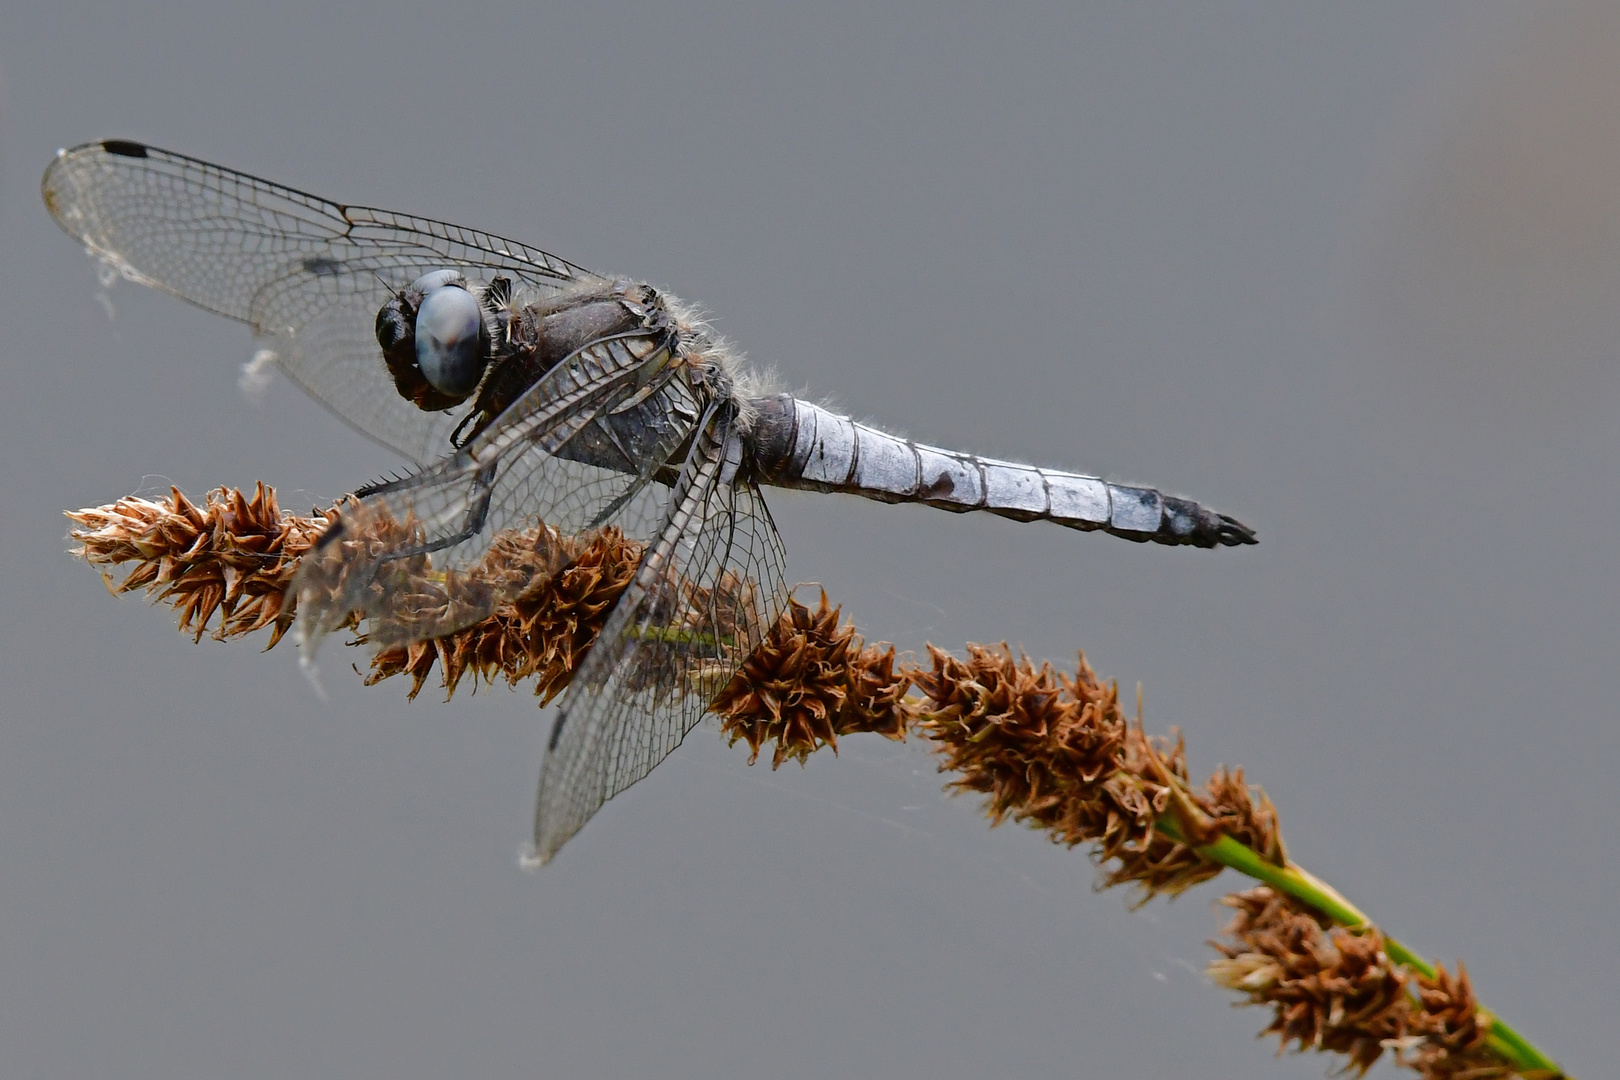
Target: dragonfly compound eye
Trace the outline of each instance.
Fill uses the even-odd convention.
[[[414,336],[418,368],[429,383],[444,394],[464,397],[477,386],[484,369],[483,322],[478,301],[465,288],[447,284],[430,291],[422,302],[416,316]]]

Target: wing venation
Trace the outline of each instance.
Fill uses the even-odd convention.
[[[97,257],[126,277],[251,326],[256,334],[272,339],[278,365],[296,384],[356,429],[420,463],[444,452],[456,419],[448,413],[425,413],[397,394],[372,332],[377,312],[400,288],[433,269],[458,268],[479,285],[503,275],[541,294],[601,283],[602,278],[548,252],[478,230],[382,209],[347,205],[180,154],[123,140],[109,140],[64,150],[52,163],[41,182],[44,199],[55,220]]]
[[[664,524],[563,698],[542,770],[535,809],[534,854],[539,863],[547,861],[606,801],[643,777],[677,746],[777,620],[785,603],[784,552],[758,488],[749,478],[726,478],[729,434],[722,423],[703,431],[692,461],[676,486]]]

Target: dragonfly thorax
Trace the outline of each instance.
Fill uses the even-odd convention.
[[[629,335],[667,337],[673,334],[674,322],[658,293],[650,287],[622,280],[533,299],[514,294],[511,280],[498,276],[486,285],[471,284],[459,271],[446,269],[422,275],[382,306],[375,319],[376,338],[399,395],[426,412],[451,409],[479,392],[473,413],[492,419],[540,377],[592,342]]]
[[[534,302],[507,308],[501,312],[506,350],[532,364],[543,374],[593,342],[630,335],[664,336],[673,332],[674,322],[660,294],[649,286],[622,280],[602,283],[594,288],[571,290]]]
[[[498,275],[486,285],[470,284],[456,271],[441,271],[423,276],[384,305],[376,319],[377,339],[399,394],[425,411],[448,410],[473,397],[472,405],[450,441],[458,447],[485,429],[552,371],[604,343],[622,341],[635,356],[671,356],[680,352],[680,327],[660,294],[649,286],[625,280],[593,282],[583,287],[544,296]],[[460,344],[461,352],[445,345],[446,340]]]

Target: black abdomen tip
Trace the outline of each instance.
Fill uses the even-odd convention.
[[[1223,546],[1236,546],[1253,545],[1258,543],[1254,530],[1231,518],[1224,515],[1220,515],[1221,528],[1218,543]]]

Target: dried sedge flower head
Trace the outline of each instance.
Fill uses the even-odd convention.
[[[1192,792],[1183,740],[1178,732],[1173,743],[1163,737],[1150,737],[1137,726],[1129,731],[1119,768],[1103,784],[1103,792],[1115,810],[1107,831],[1099,839],[1094,852],[1099,860],[1117,859],[1117,865],[1104,876],[1102,888],[1131,883],[1137,887],[1136,904],[1141,905],[1159,893],[1173,897],[1220,874],[1223,865],[1200,854],[1196,845],[1213,838],[1213,831],[1205,826],[1197,795]],[[1187,841],[1170,836],[1158,826],[1162,818],[1174,815]]]
[[[176,489],[165,502],[129,497],[111,505],[71,512],[76,554],[97,566],[134,565],[120,583],[103,574],[115,593],[142,589],[179,609],[181,629],[200,637],[217,611],[221,617],[213,635],[220,640],[272,626],[272,647],[293,624],[298,595],[290,589],[302,563],[307,603],[342,613],[327,628],[360,628],[360,613],[346,610],[350,567],[414,534],[416,523],[348,502],[306,518],[279,511],[273,490],[258,484],[251,498],[234,489],[215,489],[199,508]],[[459,575],[432,575],[423,557],[389,561],[353,602],[382,613],[393,631],[446,618],[459,605],[486,604],[490,595],[507,597],[486,617],[450,634],[412,642],[386,643],[372,657],[367,684],[407,674],[414,699],[437,666],[448,698],[469,674],[488,684],[500,679],[513,686],[531,678],[543,705],[565,689],[639,565],[643,546],[611,527],[576,536],[539,526],[499,533],[478,565]],[[729,738],[746,740],[756,755],[765,742],[776,742],[773,761],[798,760],[842,735],[866,730],[900,739],[910,719],[907,674],[896,671],[894,649],[866,645],[823,597],[817,611],[793,601],[759,648],[717,693],[715,709]],[[749,583],[726,577],[707,590],[679,580],[664,584],[686,598],[685,609],[721,612],[721,633],[762,635],[749,621],[756,607]],[[340,514],[346,529],[337,542],[312,555],[316,541]],[[795,671],[804,684],[788,685]]]
[[[814,610],[795,599],[711,702],[728,740],[748,743],[751,762],[771,742],[773,768],[864,730],[900,740],[910,725],[934,743],[955,790],[981,793],[993,821],[1022,821],[1066,845],[1090,844],[1094,860],[1109,865],[1102,885],[1135,883],[1142,899],[1179,892],[1220,872],[1198,849],[1224,833],[1278,866],[1287,861],[1274,805],[1237,770],[1220,769],[1200,791],[1190,785],[1183,741],[1151,737],[1122,714],[1115,684],[1100,681],[1081,655],[1074,677],[1000,649],[969,644],[965,660],[929,646],[930,669],[896,664],[893,647],[867,646],[822,593]],[[498,534],[485,558],[464,573],[434,575],[423,558],[388,560],[356,594],[349,592],[357,548],[381,550],[416,530],[415,522],[347,504],[304,518],[281,512],[271,489],[257,484],[251,497],[230,488],[211,491],[200,508],[174,488],[167,502],[128,497],[112,505],[70,513],[77,554],[96,566],[134,565],[120,583],[102,574],[115,594],[143,589],[178,609],[180,628],[199,639],[218,612],[214,637],[222,639],[270,627],[272,647],[292,625],[298,598],[289,587],[329,524],[341,514],[346,532],[310,564],[305,602],[327,609],[329,628],[359,628],[363,608],[375,633],[380,612],[399,634],[454,617],[458,608],[493,612],[463,629],[428,640],[388,643],[373,656],[368,684],[404,674],[414,698],[437,665],[448,697],[469,674],[476,683],[535,681],[535,693],[547,703],[566,687],[640,564],[643,547],[612,527],[573,537],[544,526]],[[1392,964],[1376,927],[1339,928],[1268,887],[1225,898],[1236,914],[1209,970],[1216,981],[1275,1011],[1268,1029],[1282,1045],[1342,1053],[1348,1070],[1361,1075],[1389,1049],[1397,1062],[1432,1080],[1492,1080],[1513,1075],[1487,1048],[1491,1018],[1479,1008],[1464,968],[1427,977]],[[749,583],[725,578],[707,590],[675,578],[658,584],[693,610],[725,612],[722,634],[761,636]],[[925,700],[906,699],[913,684]]]
[[[1414,974],[1419,1007],[1410,1028],[1423,1039],[1414,1045],[1400,1048],[1398,1060],[1427,1078],[1438,1080],[1496,1080],[1516,1075],[1514,1070],[1503,1065],[1486,1046],[1492,1018],[1480,1006],[1474,994],[1465,966],[1459,961],[1457,975],[1453,978],[1443,966],[1437,965],[1434,979]]]
[[[704,685],[727,739],[749,745],[751,763],[770,742],[773,768],[864,730],[900,740],[911,725],[933,743],[955,790],[981,793],[994,823],[1010,818],[1046,831],[1055,843],[1091,845],[1092,858],[1107,867],[1102,885],[1135,884],[1143,901],[1161,892],[1172,896],[1221,871],[1199,848],[1225,834],[1278,866],[1287,862],[1274,805],[1237,770],[1219,769],[1202,790],[1191,787],[1182,740],[1151,737],[1122,713],[1115,684],[1101,681],[1081,655],[1074,677],[1000,649],[969,644],[965,660],[929,646],[930,669],[896,664],[893,647],[868,646],[822,593],[814,610],[794,599],[769,631],[751,622],[757,609],[749,582],[727,578],[705,589],[675,578],[655,583],[688,609],[724,613],[720,633],[762,641],[723,687]],[[303,518],[280,511],[273,490],[260,485],[252,493],[216,488],[199,507],[174,488],[167,502],[128,497],[108,506],[71,512],[75,554],[100,567],[134,564],[120,583],[102,573],[113,593],[143,590],[178,609],[180,629],[199,639],[218,613],[213,636],[222,639],[271,627],[270,647],[292,626],[299,597],[290,588],[303,562],[307,602],[329,625],[411,637],[411,628],[460,621],[457,610],[491,613],[454,633],[417,641],[378,641],[367,683],[408,674],[413,699],[437,665],[448,697],[469,674],[474,683],[532,679],[543,704],[565,689],[640,564],[643,546],[611,527],[572,537],[545,526],[499,533],[481,562],[462,573],[433,574],[424,556],[384,561],[365,558],[419,532],[414,521],[350,503]],[[1376,927],[1338,927],[1284,895],[1264,886],[1222,900],[1236,912],[1209,970],[1215,981],[1274,1011],[1269,1027],[1281,1046],[1342,1053],[1345,1071],[1363,1075],[1388,1049],[1400,1064],[1431,1080],[1496,1080],[1514,1075],[1489,1049],[1490,1016],[1480,1009],[1462,965],[1454,978],[1442,967],[1430,978],[1392,963]],[[310,559],[315,543],[340,514],[346,532]],[[664,677],[654,664],[645,675],[654,686]],[[346,578],[369,565],[363,586]],[[906,699],[913,684],[925,699]]]
[[[485,619],[524,591],[538,588],[593,538],[594,534],[566,538],[542,523],[524,530],[508,529],[493,534],[489,548],[472,564],[463,568],[439,569],[424,549],[425,531],[411,511],[400,518],[385,504],[370,505],[350,497],[336,506],[337,528],[305,556],[297,587],[307,616],[325,632],[366,622],[365,640],[379,648],[433,637],[438,627],[464,627]],[[401,550],[415,550],[415,554],[399,556]]]
[[[824,744],[836,752],[838,735],[872,731],[894,740],[902,739],[911,714],[904,700],[910,682],[907,675],[894,672],[895,649],[867,646],[851,624],[839,625],[840,609],[830,606],[824,590],[814,611],[790,596],[787,610],[712,704],[728,743],[747,742],[752,764],[765,743],[774,742],[772,769],[791,759],[801,763]]]
[[[1204,793],[1191,790],[1183,742],[1152,738],[1127,720],[1119,706],[1116,685],[1100,680],[1082,655],[1072,678],[1043,663],[1038,669],[1024,656],[1015,657],[1004,643],[998,650],[970,644],[966,660],[930,647],[932,670],[912,670],[911,680],[927,697],[918,726],[942,754],[941,770],[959,774],[950,787],[987,795],[986,811],[997,825],[1008,817],[1046,831],[1055,843],[1090,844],[1095,861],[1114,864],[1103,880],[1104,887],[1134,882],[1142,902],[1156,894],[1174,895],[1219,873],[1221,865],[1199,854],[1195,846],[1222,829],[1255,846],[1256,850],[1279,864],[1285,858],[1274,809],[1263,793],[1251,794],[1239,773],[1219,772]],[[1187,841],[1168,836],[1158,824],[1165,814],[1174,814]]]
[[[1276,1034],[1280,1051],[1289,1047],[1338,1053],[1346,1056],[1345,1071],[1362,1075],[1389,1049],[1397,1062],[1432,1080],[1498,1080],[1514,1073],[1485,1048],[1489,1017],[1481,1011],[1462,968],[1455,980],[1441,967],[1432,981],[1391,961],[1377,927],[1341,927],[1267,886],[1223,897],[1221,903],[1235,911],[1224,940],[1210,943],[1222,955],[1207,968],[1215,982],[1245,995],[1247,1004],[1271,1006],[1274,1018],[1262,1034]]]
[[[143,590],[178,610],[180,629],[200,639],[217,611],[221,616],[213,637],[223,639],[272,626],[271,647],[292,625],[296,598],[288,590],[299,562],[325,528],[331,512],[301,518],[279,510],[273,489],[257,483],[251,498],[234,489],[214,489],[199,507],[173,487],[168,501],[160,502],[129,496],[107,506],[67,513],[76,526],[69,534],[79,545],[72,553],[99,567],[135,564],[120,583],[104,572],[103,577],[114,594]]]
[[[1082,656],[1079,679],[1066,686],[1049,663],[1036,668],[1026,657],[1014,658],[1005,645],[998,650],[970,644],[965,660],[929,646],[932,670],[914,672],[913,681],[928,699],[920,726],[945,759],[941,767],[960,774],[951,787],[988,795],[986,810],[997,825],[1009,817],[1049,831],[1056,841],[1072,845],[1095,840],[1106,830],[1111,809],[1100,797],[1099,785],[1118,768],[1129,726],[1118,706],[1116,688],[1097,685]]]
[[[542,704],[548,703],[567,686],[615,603],[632,579],[642,554],[642,546],[611,527],[583,537],[566,536],[544,525],[524,533],[498,537],[485,561],[500,559],[510,566],[526,568],[531,584],[487,618],[445,636],[385,647],[373,656],[367,685],[400,674],[408,674],[414,682],[408,696],[415,698],[437,662],[448,700],[468,672],[487,683],[503,678],[511,687],[532,677]]]
[[[1228,835],[1276,865],[1287,864],[1287,852],[1281,835],[1279,817],[1275,806],[1263,790],[1246,783],[1241,767],[1228,771],[1223,765],[1211,776],[1197,803],[1212,830]]]
[[[1384,951],[1383,938],[1375,928],[1355,930],[1334,926],[1272,889],[1264,886],[1224,897],[1221,903],[1237,912],[1225,931],[1228,941],[1211,943],[1223,956],[1209,965],[1209,974],[1219,984],[1247,995],[1247,1003],[1273,1006],[1273,1020],[1262,1034],[1277,1034],[1280,1050],[1290,1045],[1346,1055],[1348,1068],[1361,1075],[1382,1056],[1387,1041],[1405,1037],[1412,1011],[1406,972],[1392,964]]]
[[[707,688],[728,739],[747,742],[753,756],[772,742],[772,765],[798,760],[850,733],[870,731],[895,739],[924,712],[923,729],[958,776],[951,787],[985,793],[992,818],[1024,821],[1066,844],[1092,843],[1094,858],[1112,865],[1104,884],[1136,883],[1144,897],[1176,893],[1220,871],[1195,846],[1223,830],[1279,863],[1284,857],[1274,809],[1262,794],[1253,799],[1240,773],[1218,773],[1203,793],[1191,790],[1183,746],[1148,737],[1120,711],[1115,685],[1099,680],[1082,656],[1074,677],[1000,649],[970,645],[965,660],[930,647],[931,670],[896,665],[894,649],[866,645],[823,596],[814,610],[795,600],[727,683]],[[226,488],[210,492],[200,508],[175,490],[166,503],[130,498],[72,515],[79,554],[97,565],[136,564],[116,590],[146,589],[179,609],[181,627],[200,637],[217,611],[220,639],[270,626],[272,646],[291,626],[298,597],[288,590],[302,561],[305,602],[330,625],[360,629],[360,607],[372,616],[357,639],[376,645],[367,682],[408,675],[414,698],[437,667],[448,697],[471,675],[474,684],[531,680],[545,703],[565,689],[639,565],[643,547],[612,527],[573,537],[543,525],[500,533],[477,565],[460,574],[432,574],[423,556],[385,561],[358,591],[345,577],[415,533],[416,523],[349,502],[306,519],[279,511],[272,491],[259,484],[251,497]],[[763,630],[743,623],[755,608],[746,582],[719,581],[690,609],[736,613],[728,632]],[[491,614],[453,633],[412,642],[391,639],[474,606]],[[316,539],[339,513],[346,529],[337,542],[311,554]],[[1158,823],[1173,812],[1184,840],[1170,837]],[[665,585],[690,599],[697,586],[673,580]],[[905,698],[913,683],[928,697],[925,705]]]

